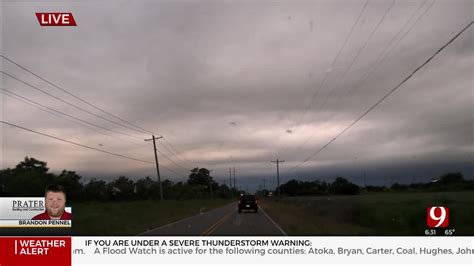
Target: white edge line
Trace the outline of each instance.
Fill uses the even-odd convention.
[[[275,226],[281,231],[284,236],[288,236],[280,226],[267,214],[261,206],[259,206],[259,208],[264,214],[273,224]]]
[[[195,217],[200,216],[215,210],[219,208],[222,208],[228,206],[226,205],[224,205],[224,206],[209,210],[209,211],[204,212],[191,216],[187,217],[177,221],[167,224],[161,226],[156,228],[150,229],[144,232],[137,234],[137,236],[145,235],[147,233],[163,228],[174,225],[175,224],[186,221],[187,220]],[[230,203],[229,205],[233,204],[234,203]]]

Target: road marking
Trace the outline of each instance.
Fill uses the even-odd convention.
[[[212,233],[228,219],[232,213],[233,213],[238,209],[236,208],[235,208],[220,219],[214,224],[201,233],[201,236],[207,236],[211,234]]]
[[[157,230],[174,225],[199,216],[205,215],[220,208],[223,208],[229,205],[233,204],[234,203],[230,203],[230,204],[210,210],[206,212],[202,212],[196,215],[187,217],[177,221],[167,224],[160,226],[156,228],[150,229],[144,232],[137,234],[137,236],[144,235],[153,231]]]
[[[260,209],[268,219],[272,222],[275,227],[281,231],[284,236],[288,236],[278,224],[264,211],[262,207],[259,206]]]

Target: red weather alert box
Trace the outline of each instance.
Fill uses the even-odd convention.
[[[71,257],[71,237],[0,237],[0,266],[27,266],[31,265],[40,266],[48,266],[52,265],[59,266],[69,266],[72,264]]]

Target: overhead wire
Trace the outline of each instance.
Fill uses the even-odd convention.
[[[18,125],[5,121],[0,121],[0,123],[26,131],[47,137],[63,142],[67,143],[84,148],[104,153],[110,155],[127,159],[144,163],[151,164],[155,164],[155,162],[147,161],[142,159],[136,158],[121,154],[93,147],[87,145],[72,141],[62,138],[45,133],[44,133],[31,129]],[[159,166],[162,167],[162,168],[181,177],[183,177],[183,175],[173,170],[166,166],[162,165]]]
[[[388,49],[379,55],[375,62],[366,74],[361,76],[361,78],[355,82],[356,85],[348,91],[346,95],[351,94],[351,95],[360,87],[359,85],[363,84],[368,78],[377,68],[387,57],[394,49],[407,35],[414,27],[427,13],[433,6],[436,2],[436,0],[433,0],[429,6],[425,10],[416,20],[402,36],[398,40],[397,38],[401,33],[405,27],[414,16],[424,5],[426,1],[416,10],[407,22],[392,40],[391,42],[391,46],[387,46]]]
[[[71,106],[75,108],[91,115],[99,118],[114,124],[133,130],[135,130],[135,129],[128,127],[109,119],[102,116],[96,114],[78,106],[63,99],[52,94],[29,83],[10,74],[2,70],[0,70],[0,74],[1,73],[17,81],[26,85],[29,87],[41,92],[61,102]],[[134,136],[132,135],[128,135],[130,136],[139,139],[143,139],[142,137]]]
[[[357,18],[353,24],[342,45],[339,49],[336,55],[333,59],[331,63],[329,69],[330,67],[331,71],[339,57],[340,55],[346,46],[349,40],[353,33],[355,28],[358,24],[369,3],[369,0],[367,0],[357,16]],[[297,125],[302,123],[303,122],[306,115],[313,104],[319,93],[321,89],[324,85],[329,75],[330,71],[325,71],[324,77],[320,83],[317,87],[311,98],[310,102],[308,103],[302,116],[299,122],[297,122],[290,128],[293,128]],[[280,136],[277,140],[277,144],[274,146],[278,147],[282,134],[280,134]],[[277,155],[280,154],[278,150]]]
[[[131,129],[143,133],[159,135],[150,130],[131,122],[109,112],[85,99],[74,94],[68,90],[45,78],[34,72],[26,67],[22,65],[10,58],[4,55],[0,54],[0,57],[4,59],[13,64],[19,68],[27,72],[57,89],[69,95],[93,108],[102,112],[133,127],[136,129],[134,129],[123,125],[119,123],[114,123],[126,128]],[[167,140],[165,141],[175,150],[174,146]],[[112,121],[106,120],[110,122]]]
[[[47,95],[59,101],[74,107],[75,108],[89,114],[102,119],[109,122],[132,130],[137,131],[137,130],[125,125],[123,125],[114,121],[104,117],[96,114],[80,107],[61,98],[49,93],[44,90],[25,81],[2,70],[0,70],[0,74],[1,73],[13,79]],[[81,98],[72,94],[53,83],[43,78],[17,63],[3,55],[0,55],[3,58],[16,65],[22,69],[55,87],[66,92],[74,97],[79,99],[83,102],[87,102]],[[91,125],[92,124],[97,127],[101,128],[105,130],[111,131],[117,134],[125,135],[137,139],[143,140],[143,138],[114,130],[103,127],[86,121],[78,118],[73,119],[80,120],[84,123]],[[89,103],[87,104],[93,106],[101,110],[101,108]],[[59,112],[63,115],[70,116],[62,112]],[[172,144],[168,141],[169,145],[173,145]],[[44,106],[42,107],[49,108]],[[107,114],[111,113],[106,112]],[[173,161],[173,163],[177,163]]]
[[[336,87],[340,88],[339,85],[345,80],[347,73],[349,73],[355,63],[372,38],[385,20],[386,17],[393,7],[396,1],[392,0],[392,2],[376,25],[367,38],[364,43],[353,58],[351,62],[338,80],[337,85],[332,87],[327,94],[323,103],[319,107],[312,119],[307,124],[312,124],[315,120],[316,116],[319,115],[326,105],[330,97],[334,92]],[[314,134],[309,137],[295,149],[297,150],[301,149],[314,135]],[[302,131],[305,129],[306,123],[303,127]]]
[[[159,152],[158,148],[157,150],[161,155],[174,164],[185,171],[191,170],[190,169],[186,169],[186,168],[178,164],[178,163],[173,160],[168,156],[164,153],[163,152]]]
[[[112,152],[82,144],[68,140],[48,134],[44,133],[34,130],[21,126],[5,121],[0,121],[0,123],[1,123],[14,127],[33,133],[37,134],[54,139],[67,143],[71,144],[85,148],[100,152],[119,157],[136,161],[144,163],[147,163],[154,164],[154,162],[144,160],[135,158],[128,156]]]
[[[149,130],[145,129],[128,121],[117,116],[111,113],[84,99],[76,95],[56,84],[42,77],[25,67],[16,62],[9,58],[4,55],[0,54],[0,57],[15,65],[20,68],[34,76],[47,83],[59,90],[60,90],[67,94],[88,105],[92,107],[97,110],[98,110],[127,124],[136,128],[135,130],[139,129],[142,133],[147,133],[152,134],[154,133]]]
[[[78,122],[74,120],[64,116],[62,116],[55,112],[48,110],[49,109],[34,104],[17,96],[13,95],[8,92],[1,89],[0,93],[1,93],[6,96],[11,98],[29,105],[55,116],[69,121],[73,123],[77,123]],[[105,135],[114,137],[113,135],[106,133],[95,128],[87,125],[88,124],[83,124],[81,125],[88,129]]]
[[[161,154],[174,164],[180,168],[187,172],[191,170],[192,168],[187,165],[183,165],[182,166],[182,162],[178,160],[177,159],[176,155],[172,154],[168,156],[164,152],[160,151],[158,152]],[[169,148],[167,146],[163,145],[162,146],[163,148],[169,152]],[[179,164],[180,162],[181,164]]]
[[[393,7],[396,1],[392,0],[392,3],[384,13],[383,15],[368,37],[365,41],[363,45],[358,51],[355,57],[354,56],[351,62],[342,75],[338,80],[338,85],[343,83],[345,81],[347,74],[351,71],[354,64],[362,53],[362,52],[367,46],[370,41],[385,20],[386,17]],[[324,108],[329,98],[335,90],[334,90],[336,87],[341,88],[338,86],[333,86],[330,90],[325,99],[325,100],[316,113],[317,114]],[[314,120],[316,116],[315,114],[309,123],[310,125]]]
[[[436,56],[455,40],[471,26],[474,22],[472,21],[468,24],[459,32],[440,48],[432,55],[414,70],[406,77],[392,89],[374,104],[369,108],[361,115],[334,137],[327,143],[318,150],[309,156],[301,163],[296,166],[292,167],[288,172],[293,170],[299,167],[313,158],[321,152],[342,135],[349,130],[358,122],[361,120],[381,103],[391,95],[398,89],[416,73],[426,65]]]
[[[99,128],[103,130],[109,131],[120,135],[137,138],[137,139],[141,139],[143,138],[135,137],[133,136],[122,132],[107,128],[102,126],[85,120],[68,114],[53,108],[47,106],[33,100],[27,98],[11,91],[7,90],[3,88],[0,88],[0,93],[6,95],[10,94],[22,99],[34,105],[36,105],[51,111],[59,114],[65,117],[71,118],[82,123]],[[114,135],[110,135],[108,136],[112,136]]]
[[[369,1],[370,0],[367,0],[365,4],[359,13],[359,14],[356,20],[352,26],[342,45],[338,51],[336,55],[332,61],[329,68],[332,70],[336,62],[339,58],[339,57],[346,46],[355,29],[368,5]],[[305,109],[305,111],[302,117],[302,118],[298,124],[302,123],[304,120],[304,118],[308,112],[317,96],[320,90],[324,85],[329,75],[330,71],[325,71],[325,74],[320,84],[317,88],[311,99],[311,100]]]
[[[164,141],[172,148],[170,149],[174,150],[175,154],[180,160],[186,164],[193,165],[193,163],[192,162],[184,158],[180,155],[184,153],[180,151],[173,146],[166,136],[163,136]]]
[[[415,11],[396,35],[391,41],[385,48],[384,51],[388,49],[386,53],[383,52],[379,54],[379,56],[384,55],[380,61],[376,60],[372,67],[367,73],[361,76],[362,77],[366,76],[362,82],[364,82],[368,77],[376,68],[386,57],[401,40],[406,37],[408,32],[421,20],[431,8],[437,0],[434,0],[428,7],[417,19],[410,27],[407,32],[400,37],[397,42],[396,39],[412,19],[417,12],[425,5],[426,1],[423,2]],[[296,149],[296,151],[300,149],[308,143],[317,133],[316,132],[311,135],[300,145]],[[356,83],[362,84],[359,79]],[[339,97],[337,101],[339,103]],[[351,91],[349,89],[348,93]]]
[[[77,124],[74,120],[79,121],[85,127],[96,132],[115,138],[126,141],[129,141],[125,139],[103,132],[90,126],[94,126],[106,130],[111,131],[117,134],[121,133],[84,120],[65,113],[55,109],[49,107],[27,98],[5,89],[0,88],[0,93],[13,98],[24,103],[35,107],[56,116],[67,120]],[[175,162],[171,159],[164,153],[159,153],[165,158],[179,167],[187,171],[187,170]],[[144,148],[144,146],[140,145],[135,142],[130,142],[139,147]]]

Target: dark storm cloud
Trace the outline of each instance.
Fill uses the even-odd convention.
[[[424,1],[397,1],[350,69],[347,69],[393,1],[371,1],[335,64],[331,64],[366,1],[261,1],[257,2],[238,1],[86,1],[71,3],[54,2],[37,3],[13,1],[3,4],[3,54],[80,96],[117,115],[167,137],[182,154],[176,157],[159,142],[160,151],[182,165],[203,166],[214,170],[214,177],[226,176],[229,166],[237,166],[241,177],[256,178],[275,174],[271,160],[278,156],[286,160],[286,170],[298,164],[325,144],[425,60],[471,20],[472,1]],[[376,165],[397,177],[403,174],[398,168],[408,167],[427,172],[441,171],[442,167],[428,167],[433,160],[460,166],[471,163],[473,151],[472,28],[458,39],[382,104],[323,152],[293,172],[303,178],[319,171],[329,174],[336,167],[349,175],[358,168],[352,163],[357,156],[358,165]],[[48,161],[52,169],[69,168],[85,174],[107,177],[122,174],[137,176],[154,175],[153,164],[139,164],[97,153],[82,150],[3,126],[2,135],[3,166],[12,166],[27,155]],[[152,149],[141,140],[111,137],[58,118],[4,96],[2,96],[3,119],[81,143],[153,161]],[[5,88],[91,122],[143,138],[149,135],[125,129],[67,106],[4,76],[2,84]],[[66,9],[72,11],[78,24],[75,28],[39,28],[34,12],[56,12]],[[81,106],[80,102],[54,89],[6,62],[2,62],[2,69]],[[420,8],[403,32],[426,10],[426,14],[399,43],[394,37],[419,6]],[[355,83],[374,66],[374,62],[392,44],[396,45],[362,84]],[[186,175],[185,171],[163,157],[163,165]],[[389,158],[392,164],[380,162],[380,158]],[[319,87],[325,76],[324,86]]]

